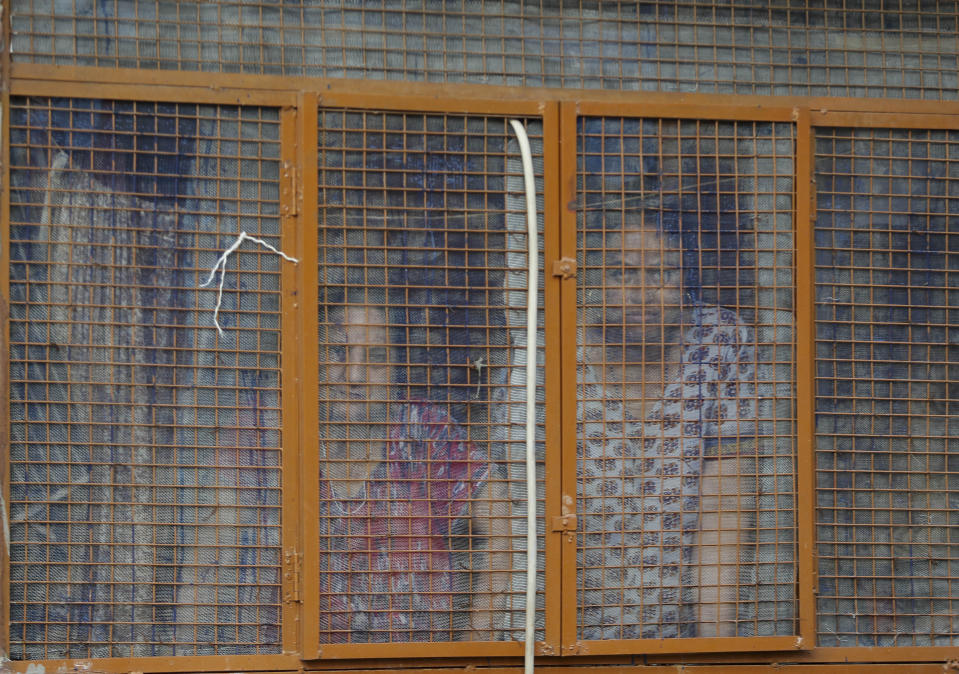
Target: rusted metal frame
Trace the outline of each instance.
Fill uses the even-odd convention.
[[[799,135],[799,149],[808,145],[810,190],[809,199],[797,201],[797,209],[808,203],[811,211],[806,219],[797,219],[798,224],[807,223],[808,233],[799,240],[806,242],[808,257],[805,263],[799,262],[799,269],[807,269],[808,297],[805,302],[800,296],[797,306],[797,326],[807,331],[808,354],[804,357],[800,354],[796,355],[798,363],[809,362],[807,377],[801,377],[797,383],[809,386],[808,396],[799,395],[800,404],[807,401],[811,408],[798,418],[801,425],[804,418],[809,427],[808,438],[810,469],[810,479],[814,481],[814,378],[815,370],[812,366],[815,350],[814,308],[815,298],[814,258],[815,186],[814,163],[815,154],[814,137],[815,126],[848,126],[874,128],[884,122],[886,128],[945,129],[959,129],[959,117],[944,115],[899,115],[894,120],[891,116],[860,115],[811,111],[808,116],[809,130],[805,145]],[[820,661],[874,660],[899,661],[944,660],[955,656],[955,650],[948,647],[924,646],[900,647],[863,647],[816,648],[808,654],[811,660]],[[814,500],[808,507],[811,522],[807,536],[800,531],[800,541],[815,541]],[[811,629],[815,632],[815,603],[811,608]],[[800,564],[807,557],[800,547]],[[815,548],[808,557],[815,563]],[[818,570],[814,567],[811,573],[815,580]],[[808,319],[803,320],[801,311],[807,312]],[[803,447],[800,443],[800,458]],[[814,492],[809,495],[814,499]]]
[[[601,655],[628,654],[678,654],[788,651],[793,651],[800,647],[798,636],[762,636],[758,637],[727,637],[709,638],[705,637],[662,639],[594,640],[580,642],[578,654]],[[792,658],[792,653],[783,657]]]
[[[537,99],[522,101],[479,97],[453,98],[434,95],[396,94],[391,95],[374,93],[339,92],[321,91],[320,96],[320,104],[324,106],[358,108],[375,110],[404,111],[423,113],[475,114],[514,116],[541,116],[544,102]]]
[[[131,668],[146,671],[158,671],[162,670],[175,671],[210,671],[222,668],[233,669],[253,669],[257,659],[269,658],[273,668],[278,664],[276,658],[283,656],[198,656],[181,658],[157,659],[166,664],[154,667],[145,661],[155,660],[151,658],[112,659],[97,661],[122,670]],[[793,654],[789,656],[791,660],[798,659],[817,661],[844,661],[853,658],[859,660],[867,658],[871,660],[926,660],[940,657],[944,659],[954,654],[954,649],[943,647],[900,647],[879,649],[873,648],[836,648],[818,649],[808,654]],[[7,218],[4,230],[9,228],[9,187],[5,176],[3,191],[4,198],[3,212]],[[827,115],[823,114],[819,118],[824,126],[829,122],[845,125],[849,123],[841,116],[831,114]],[[6,231],[3,231],[3,255],[7,254]],[[8,136],[6,119],[4,119],[4,146],[6,146]],[[132,663],[130,667],[119,666],[127,660]],[[917,126],[915,118],[911,124],[902,124],[906,126]],[[8,275],[2,282],[6,286],[9,281]],[[8,169],[5,161],[4,168],[5,175]],[[727,648],[733,646],[726,640]],[[797,211],[800,206],[801,202],[797,202]],[[484,650],[484,654],[491,655],[488,651]],[[8,361],[4,360],[4,370]],[[9,589],[4,585],[4,593]],[[4,387],[4,396],[6,396],[6,387]],[[397,645],[390,645],[392,649]],[[210,661],[216,663],[211,666]],[[5,329],[4,335],[8,334]],[[155,96],[150,99],[155,100]],[[847,669],[842,671],[851,671]]]
[[[811,126],[837,127],[876,128],[947,130],[959,128],[959,117],[956,113],[950,114],[929,114],[917,112],[910,113],[865,112],[818,111],[810,111]]]
[[[815,525],[815,365],[815,282],[814,225],[816,214],[814,161],[815,153],[813,132],[808,109],[799,109],[796,118],[795,202],[794,243],[796,271],[795,279],[796,309],[796,355],[795,359],[797,428],[796,433],[796,485],[799,624],[800,638],[806,648],[814,647],[816,640],[816,616],[815,595],[818,591]]]
[[[10,54],[9,46],[11,38],[9,0],[3,0],[0,4],[0,84],[0,220],[0,267],[3,271],[0,283],[0,360],[0,452],[0,485],[0,516],[3,520],[0,540],[0,652],[7,655],[10,651],[9,636],[10,616],[10,565],[7,534],[9,530],[9,460],[10,454],[9,353],[9,285],[10,269],[9,246],[10,224]]]
[[[521,666],[522,659],[513,657],[489,659],[454,657],[444,658],[438,657],[429,659],[421,658],[392,658],[386,661],[382,659],[366,658],[354,659],[348,662],[333,660],[316,660],[303,662],[301,671],[322,672],[376,670],[383,674],[385,664],[390,668],[384,671],[396,671],[419,670],[424,671],[449,670],[449,668],[466,669],[480,671],[479,667],[490,666]]]
[[[772,103],[763,106],[723,105],[705,103],[655,102],[612,102],[608,103],[592,100],[577,102],[582,116],[613,116],[653,118],[707,120],[711,121],[749,121],[790,122],[794,120],[795,106],[776,105]]]
[[[835,647],[819,648],[779,655],[765,652],[724,653],[706,654],[649,656],[645,660],[650,663],[673,664],[695,664],[699,665],[736,663],[753,665],[773,662],[783,666],[782,660],[786,660],[794,665],[827,665],[835,663],[863,662],[878,663],[910,662],[919,663],[938,662],[941,671],[942,662],[956,658],[956,647],[926,646],[924,647]]]
[[[10,651],[9,635],[10,619],[10,563],[8,549],[10,487],[9,483],[10,431],[9,334],[9,301],[10,259],[9,255],[10,219],[10,57],[8,48],[10,36],[9,0],[0,3],[0,18],[2,22],[0,40],[0,220],[0,267],[3,271],[0,283],[0,360],[0,458],[0,497],[2,525],[0,529],[0,611],[0,652],[7,655]]]
[[[781,674],[788,672],[799,674],[918,674],[942,674],[951,670],[944,669],[943,661],[934,663],[892,664],[862,663],[858,664],[801,664],[790,662],[776,662],[765,664],[686,664],[678,663],[671,665],[636,664],[626,665],[606,665],[601,668],[594,664],[537,666],[536,671],[545,674],[636,674]],[[498,665],[473,670],[485,674],[520,674],[523,670],[521,665]],[[339,672],[354,674],[382,674],[384,670],[371,667],[352,670],[325,670],[335,674]],[[441,674],[443,670],[419,667],[412,669],[402,669],[403,674]]]
[[[260,670],[267,671],[299,668],[300,658],[277,654],[273,655],[229,655],[148,657],[82,658],[83,662],[92,662],[95,669],[114,672],[202,672]],[[0,367],[0,411],[4,416],[4,424],[0,430],[0,450],[5,458],[0,464],[0,474],[3,480],[4,502],[8,504],[9,443],[9,350],[7,342],[9,335],[8,308],[10,264],[9,251],[10,225],[9,152],[9,100],[5,91],[2,127],[2,194],[0,205],[3,221],[0,231],[0,253],[3,259],[4,274],[0,280],[0,323],[2,323],[3,357]],[[0,556],[3,562],[1,592],[3,617],[2,644],[5,653],[9,652],[9,564],[5,541],[0,546]],[[25,672],[29,666],[39,666],[48,671],[56,671],[62,668],[72,668],[78,659],[46,660],[16,661],[8,663],[12,671]],[[290,287],[286,279],[289,265],[281,265],[282,288],[286,289]],[[284,452],[284,461],[293,453]],[[283,512],[284,523],[289,515]]]
[[[802,664],[777,662],[766,664],[736,664],[730,665],[716,664],[708,665],[690,664],[658,665],[644,664],[604,666],[600,669],[595,665],[538,666],[535,670],[542,674],[621,674],[780,674],[786,672],[801,674],[941,674],[947,671],[942,661],[935,663],[891,664]],[[523,670],[522,665],[512,666],[496,666],[472,669],[483,674],[520,674]],[[384,669],[372,668],[350,670],[328,670],[331,674],[339,672],[354,674],[383,674]],[[443,671],[435,668],[402,669],[403,674],[439,674]]]
[[[299,620],[302,604],[302,550],[299,542],[300,466],[301,445],[299,436],[300,420],[301,376],[303,371],[299,359],[301,345],[298,329],[298,311],[300,281],[306,262],[297,235],[300,218],[298,214],[297,161],[298,117],[296,108],[284,107],[280,115],[281,166],[280,172],[281,249],[301,261],[297,265],[281,264],[281,362],[282,456],[281,565],[281,640],[283,653],[299,653]]]
[[[11,80],[11,89],[16,96],[65,96],[70,97],[195,104],[277,107],[295,106],[296,100],[295,90],[248,90],[221,88],[208,86],[203,87],[170,85],[158,85],[140,82],[130,76],[125,82],[105,83],[83,80],[59,80],[51,79]]]
[[[564,164],[564,177],[571,181],[572,188],[563,203],[570,205],[562,213],[572,221],[572,259],[576,257],[575,189],[576,185],[576,120],[579,115],[602,116],[657,117],[710,120],[788,122],[795,123],[800,113],[798,108],[757,108],[745,107],[716,109],[712,107],[609,104],[596,101],[578,102],[571,120],[567,121],[566,110],[574,107],[564,104],[563,122],[572,126],[572,141],[568,141],[565,125],[562,140],[567,146],[563,148],[564,158],[571,152],[573,157]],[[572,641],[564,641],[563,654],[606,654],[707,653],[771,651],[791,651],[810,646],[804,634],[785,636],[618,640],[596,640],[575,642],[576,605],[572,609]],[[563,455],[569,463],[563,463],[575,471],[576,461],[575,419],[576,415],[575,346],[575,327],[572,336],[573,351],[563,355],[573,361],[568,365],[564,359],[564,371],[574,372],[571,383],[564,381],[564,387],[571,389],[564,400],[571,398],[570,407],[564,409],[564,429],[571,428],[572,441],[563,445],[572,455]],[[564,577],[567,587],[576,587],[575,548],[572,554],[572,577]],[[568,314],[575,322],[576,308],[574,299],[572,308],[564,307],[564,316]],[[810,545],[812,540],[812,521],[810,516],[807,523]],[[571,160],[573,164],[572,176],[568,178],[565,169]],[[797,503],[797,518],[802,519],[801,503]],[[812,484],[810,480],[808,499],[812,499]],[[564,603],[564,629],[567,610]],[[575,505],[575,491],[570,494]],[[797,526],[800,537],[803,528]],[[813,597],[809,589],[809,601]],[[570,638],[565,630],[564,637]]]
[[[523,651],[522,642],[447,642],[425,643],[327,644],[319,644],[319,603],[305,611],[305,639],[317,639],[314,646],[305,640],[304,658],[340,659],[377,658],[385,659],[453,656],[468,658],[521,656]],[[395,96],[388,98],[371,98],[362,94],[329,96],[325,92],[320,96],[315,95],[316,105],[377,110],[404,110],[441,113],[540,117],[545,114],[545,106],[542,101],[528,102],[524,105],[506,104],[497,100],[476,100],[459,101],[444,99]],[[315,501],[319,496],[317,486],[311,477],[319,475],[318,458],[313,466],[304,466],[303,484],[311,485],[304,494],[304,501],[312,499],[313,512],[303,511],[304,544],[315,547],[305,547],[304,570],[305,583],[313,583],[310,596],[318,598],[319,560],[319,539],[318,520]],[[304,355],[312,348],[313,358],[305,367],[314,368],[317,361],[318,337],[314,312],[306,321],[313,324],[314,336],[304,351]],[[313,405],[306,422],[315,418],[318,389],[312,393],[305,390],[304,405]],[[313,432],[311,447],[318,447],[318,426]],[[311,189],[316,189],[318,178],[314,167]],[[313,276],[314,309],[317,279]],[[306,252],[315,263],[315,253]],[[312,250],[316,250],[315,231]],[[544,127],[544,144],[548,142]],[[316,164],[315,152],[312,161]]]
[[[427,658],[392,658],[387,661],[391,671],[402,671],[413,669],[447,670],[454,668],[484,671],[488,667],[523,667],[523,657],[490,657],[486,658],[446,657]],[[610,656],[580,657],[573,660],[567,657],[553,656],[536,656],[536,670],[546,667],[568,666],[572,665],[594,667],[599,665],[604,666],[631,665],[635,663],[635,658],[628,656]],[[370,669],[383,669],[383,659],[360,658],[351,660],[348,664],[341,661],[331,660],[317,660],[303,663],[303,671],[333,671],[342,670],[346,667],[357,670]]]
[[[408,642],[404,643],[338,644],[322,644],[320,657],[328,660],[369,659],[380,659],[386,661],[395,658],[417,658],[454,657],[468,659],[475,663],[479,659],[489,657],[515,657],[522,654],[524,645],[520,642]]]
[[[562,385],[560,410],[561,420],[562,514],[575,514],[577,509],[577,327],[577,280],[575,274],[561,280],[560,306],[561,334],[560,374]],[[577,242],[578,212],[576,208],[578,184],[578,139],[577,130],[578,108],[576,104],[564,103],[560,105],[560,139],[559,144],[561,177],[559,181],[559,228],[559,259],[577,260]],[[561,564],[562,602],[559,607],[561,620],[561,648],[559,655],[578,653],[577,607],[579,590],[577,567],[577,553],[578,537],[575,532],[558,532],[550,535],[561,540]]]
[[[809,655],[809,660],[820,662],[838,662],[861,661],[865,660],[879,662],[918,662],[939,661],[941,670],[941,662],[957,659],[957,649],[953,646],[911,646],[909,647],[832,647],[815,649]]]
[[[855,664],[785,664],[774,663],[767,665],[747,666],[739,665],[727,666],[704,666],[687,667],[685,671],[700,671],[712,674],[732,674],[733,672],[747,674],[766,672],[792,672],[796,674],[931,674],[942,674],[949,671],[944,668],[943,661],[934,663],[886,664],[881,663]]]
[[[672,107],[701,106],[715,115],[716,109],[726,107],[756,110],[776,108],[785,109],[804,107],[819,111],[882,112],[893,114],[925,113],[946,114],[959,114],[959,102],[911,100],[879,98],[847,98],[659,92],[533,87],[514,87],[494,85],[387,81],[382,80],[328,79],[313,80],[304,78],[296,81],[296,86],[318,87],[327,95],[355,93],[360,86],[367,93],[386,96],[411,95],[433,98],[472,99],[476,98],[503,101],[543,101],[583,103],[594,102],[601,104],[660,105]],[[227,74],[216,76],[227,78]]]
[[[956,647],[934,646],[921,647],[829,647],[779,654],[763,652],[755,652],[677,655],[648,656],[645,662],[665,664],[695,664],[700,665],[738,663],[742,665],[777,663],[779,667],[784,668],[786,660],[791,666],[804,665],[828,665],[836,663],[909,663],[939,663],[937,672],[942,672],[942,663],[957,658]]]
[[[542,270],[544,287],[545,360],[544,365],[545,389],[545,451],[544,462],[545,496],[544,512],[547,524],[556,515],[562,514],[563,472],[562,400],[565,388],[562,372],[563,318],[562,302],[564,281],[547,272],[552,260],[560,259],[562,184],[560,105],[550,102],[542,107],[544,168],[543,181],[544,265],[547,269]],[[545,628],[544,641],[537,645],[537,654],[557,654],[561,645],[561,606],[567,585],[563,583],[562,554],[563,537],[552,533],[548,526],[544,528],[545,550]]]
[[[300,96],[298,105],[299,125],[295,152],[300,187],[302,194],[297,234],[297,247],[302,261],[298,268],[297,307],[299,344],[297,358],[300,381],[300,454],[299,477],[300,501],[297,507],[301,518],[298,545],[303,554],[303,591],[299,625],[301,652],[304,658],[320,657],[318,588],[319,568],[318,490],[319,466],[318,460],[319,432],[317,417],[318,386],[317,377],[318,345],[317,305],[318,289],[317,244],[319,222],[318,189],[318,102],[315,93],[305,93]]]
[[[250,90],[251,95],[274,96],[272,104],[277,105],[275,96],[284,92],[321,91],[326,95],[355,95],[358,89],[383,96],[412,95],[427,98],[473,99],[480,98],[502,101],[589,101],[598,103],[661,104],[669,106],[699,105],[708,107],[715,116],[717,107],[773,108],[807,107],[816,112],[862,111],[901,114],[916,113],[959,114],[959,103],[952,101],[934,101],[876,98],[779,96],[621,91],[567,88],[527,87],[457,83],[441,83],[306,77],[271,75],[202,72],[11,63],[12,86],[15,92],[20,84],[28,80],[112,84],[122,85],[133,80],[146,85],[213,90]],[[274,91],[263,95],[264,90]]]
[[[13,661],[6,664],[15,672],[25,672],[32,666],[31,672],[55,672],[61,669],[72,670],[78,662],[90,662],[94,670],[120,673],[145,672],[241,672],[254,671],[270,674],[299,669],[300,663],[299,658],[287,655],[213,655],[209,656],[129,657],[102,659],[73,659],[57,660]]]

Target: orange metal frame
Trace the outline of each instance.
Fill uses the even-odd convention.
[[[95,661],[94,667],[112,671],[290,671],[310,669],[363,671],[388,667],[485,666],[490,673],[518,672],[519,643],[322,645],[318,643],[318,606],[308,599],[317,592],[316,490],[311,476],[317,474],[316,429],[311,417],[316,396],[316,380],[308,375],[316,361],[316,266],[308,263],[317,248],[317,107],[322,106],[537,117],[542,119],[544,142],[545,261],[576,256],[576,212],[570,207],[576,192],[576,118],[581,115],[607,114],[713,120],[787,121],[796,125],[795,183],[797,362],[813,362],[812,222],[815,215],[812,135],[816,126],[844,126],[959,129],[959,104],[880,100],[651,94],[353,81],[194,73],[118,71],[95,68],[9,65],[4,51],[3,106],[9,110],[8,95],[68,96],[217,104],[265,105],[281,108],[282,163],[294,174],[293,189],[281,195],[283,247],[307,263],[282,267],[283,326],[283,552],[291,560],[283,579],[283,654],[275,656],[205,656],[166,658],[115,658]],[[798,456],[799,634],[789,637],[771,637],[677,640],[673,643],[613,642],[575,643],[576,538],[559,531],[546,534],[546,640],[536,645],[545,671],[573,671],[602,664],[608,672],[671,671],[663,666],[697,663],[714,672],[778,671],[786,661],[797,671],[939,672],[943,661],[955,656],[955,648],[816,648],[814,594],[816,590],[812,367],[797,367]],[[575,376],[576,280],[545,276],[546,389],[546,516],[558,515],[575,506],[576,476]],[[3,114],[1,256],[9,265],[9,121]],[[0,545],[0,612],[9,616],[9,558]],[[8,358],[0,363],[0,413],[9,417]],[[8,274],[0,280],[0,318],[6,347]],[[3,493],[9,493],[6,462],[0,468]],[[901,662],[895,665],[827,664],[852,662]],[[0,427],[0,444],[8,448],[7,424]],[[73,660],[33,663],[54,669]],[[7,651],[9,634],[3,629],[0,644]],[[15,662],[12,669],[23,672],[29,663]],[[641,660],[620,654],[647,653]]]
[[[814,519],[815,500],[814,409],[814,367],[804,369],[800,366],[796,370],[797,428],[797,485],[799,586],[799,614],[801,639],[808,644],[814,644],[816,631],[815,610],[815,594],[817,590]],[[813,185],[813,140],[808,111],[802,110],[797,113],[795,199],[796,285],[797,363],[813,363],[815,355],[813,226],[815,217]]]
[[[321,106],[356,109],[452,113],[537,118],[542,119],[544,142],[544,182],[547,192],[544,198],[544,249],[547,261],[555,247],[555,196],[549,192],[558,175],[556,113],[556,105],[541,101],[518,103],[483,99],[449,101],[441,99],[323,92],[320,96],[310,93],[302,95],[300,153],[305,188],[301,213],[310,214],[302,226],[304,242],[303,253],[308,261],[316,253],[316,228],[324,225],[308,219],[318,212],[317,191],[317,108]],[[521,656],[524,645],[518,642],[429,643],[345,644],[319,644],[319,605],[303,603],[302,655],[306,659],[400,658],[432,656],[485,657]],[[320,474],[315,449],[318,445],[315,423],[302,423],[301,437],[307,439],[300,457],[306,461],[301,467],[303,503],[302,541],[304,546],[303,585],[305,596],[318,596],[318,544],[319,536],[316,500],[318,496],[312,476]],[[318,338],[315,317],[317,278],[316,265],[303,264],[300,282],[301,339],[306,343],[301,357],[306,359],[301,372],[310,372],[313,368],[305,363],[316,363]],[[559,465],[552,449],[560,445],[550,418],[546,424],[546,514],[558,513],[558,471],[548,467]],[[547,275],[545,279],[545,336],[547,344],[558,344],[558,316],[553,308],[559,283]],[[546,537],[546,605],[558,602],[560,585],[549,580],[557,575],[555,549],[558,536]],[[537,644],[538,652],[545,654],[558,652],[558,624],[547,610],[546,640]],[[311,378],[300,398],[300,412],[304,420],[315,416],[316,381]],[[545,383],[547,400],[556,395],[559,385],[547,361]],[[555,359],[554,349],[547,348],[547,359]],[[546,412],[554,418],[557,414],[550,404]]]
[[[10,77],[10,56],[7,42],[11,34],[9,12],[4,12],[0,29],[0,119],[0,198],[0,263],[5,271],[9,262],[9,213],[10,209],[9,168],[9,141]],[[10,417],[9,394],[9,273],[0,274],[0,353],[7,355],[0,362],[0,414],[3,421],[0,425],[0,451],[4,457],[9,456],[9,421]],[[9,653],[9,558],[6,544],[0,547],[0,618],[4,627],[0,630],[0,646],[4,653]],[[4,505],[0,514],[6,522],[6,505],[9,492],[9,462],[4,460],[0,462],[0,496]]]
[[[562,607],[564,654],[699,653],[745,651],[783,651],[801,649],[814,642],[813,598],[811,578],[812,566],[811,562],[799,566],[799,613],[807,618],[800,621],[799,635],[785,636],[596,641],[576,643],[576,593],[566,593]],[[582,116],[621,116],[653,118],[782,122],[796,122],[796,111],[790,108],[714,107],[698,105],[682,106],[660,104],[587,102],[563,103],[561,110],[563,175],[561,203],[577,204],[576,186],[577,158],[577,119]],[[577,458],[576,415],[577,372],[575,358],[577,320],[575,280],[564,285],[562,304],[566,320],[563,325],[564,344],[573,347],[564,349],[563,376],[563,400],[564,418],[563,449],[564,467],[575,467]],[[812,474],[811,405],[807,411],[810,422],[799,426],[797,446],[806,459],[797,462],[798,499],[797,514],[799,540],[812,541]],[[562,256],[576,257],[577,212],[571,207],[562,210]],[[567,587],[576,587],[576,548],[574,539],[569,537],[563,549],[564,580]],[[563,499],[576,500],[576,470],[567,468],[564,474]],[[801,286],[797,291],[799,305],[803,303]],[[802,222],[802,213],[797,213],[796,222]]]
[[[298,296],[298,289],[303,287],[301,276],[306,265],[284,265],[281,278],[282,298],[282,352],[285,356],[282,362],[283,437],[284,441],[282,537],[283,585],[281,594],[282,608],[282,640],[284,652],[299,652],[299,610],[302,594],[298,592],[301,551],[299,518],[305,514],[300,510],[302,482],[296,478],[302,474],[302,446],[301,429],[309,425],[300,423],[298,401],[302,396],[300,392],[304,383],[301,378],[303,338],[299,328],[300,319],[298,311],[303,299]],[[301,143],[298,111],[291,107],[284,107],[281,112],[281,170],[284,177],[281,193],[281,224],[282,244],[295,251],[293,256],[302,260],[302,227],[297,213],[301,197],[296,188],[297,181],[292,179],[300,160],[296,151]]]

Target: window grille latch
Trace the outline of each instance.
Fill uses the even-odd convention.
[[[301,593],[300,589],[301,585],[302,553],[298,553],[294,548],[287,548],[284,552],[283,560],[284,574],[284,584],[285,588],[284,599],[285,603],[297,603],[301,601]]]
[[[565,514],[567,515],[553,516],[551,522],[551,532],[572,532],[576,531],[577,525],[577,518],[575,514]]]
[[[577,269],[576,260],[566,257],[563,258],[553,261],[552,274],[554,276],[558,276],[565,280],[576,276]]]

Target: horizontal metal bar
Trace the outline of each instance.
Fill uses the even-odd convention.
[[[596,655],[638,653],[648,654],[661,653],[692,653],[749,651],[777,651],[798,650],[808,646],[799,636],[772,636],[766,637],[691,638],[632,640],[586,641],[576,644],[578,655]]]
[[[942,129],[959,129],[959,118],[954,114],[934,114],[931,109],[927,111],[905,112],[878,112],[868,111],[848,112],[823,109],[810,111],[811,122],[814,126],[829,127],[895,128]]]
[[[69,670],[78,662],[90,662],[93,669],[113,672],[218,672],[222,671],[239,672],[257,671],[263,674],[271,674],[300,669],[300,659],[294,655],[288,654],[275,654],[277,655],[206,656],[148,657],[22,661],[11,661],[6,664],[15,672],[55,672],[62,668]]]
[[[447,99],[445,103],[432,103],[437,109],[462,110],[469,100],[484,100],[501,105],[538,105],[543,102],[573,102],[588,106],[597,103],[672,106],[680,115],[684,106],[703,106],[713,119],[723,114],[718,108],[790,109],[804,106],[820,115],[844,112],[903,114],[959,115],[959,103],[950,101],[930,101],[875,98],[775,96],[628,91],[442,83],[297,77],[287,76],[67,66],[14,63],[11,67],[10,95],[40,95],[106,97],[122,92],[125,99],[282,106],[295,105],[297,93],[303,91],[317,92],[330,101],[342,101],[352,96],[359,102],[367,96],[391,99],[398,96],[428,99]],[[116,89],[106,89],[111,94],[104,94],[103,85],[115,85]],[[756,119],[764,119],[762,112],[755,112]],[[397,103],[385,104],[391,109],[397,109]]]

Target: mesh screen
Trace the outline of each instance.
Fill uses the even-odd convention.
[[[959,369],[959,277],[959,232],[955,218],[959,188],[959,135],[953,132],[828,129],[817,132],[816,174],[819,201],[816,226],[816,424],[819,573],[818,626],[820,644],[827,646],[908,646],[955,645],[959,639],[959,593],[955,579],[959,571],[959,518],[956,514],[959,426],[956,422]]]
[[[279,261],[274,254],[244,250],[231,257],[220,319],[227,332],[219,338],[211,320],[217,291],[198,288],[221,253],[243,230],[278,244],[278,116],[275,110],[64,99],[15,99],[11,111],[10,344],[10,652],[13,659],[264,653],[279,653],[279,578],[280,492]]]
[[[117,2],[22,0],[11,7],[13,61],[17,62],[222,72],[233,72],[632,90],[803,95],[868,96],[954,100],[959,96],[959,12],[954,2],[882,0],[779,0],[769,3],[736,3],[701,0],[624,3],[595,0],[487,0],[483,2],[432,0],[357,3],[341,0],[174,2],[151,0]]]
[[[791,125],[598,117],[579,120],[579,208],[578,229],[580,280],[578,291],[578,507],[583,516],[578,543],[579,638],[614,639],[781,635],[796,633],[793,311],[793,129]]]
[[[320,111],[319,186],[320,191],[319,272],[320,593],[321,643],[490,641],[523,638],[526,569],[525,401],[527,250],[526,207],[518,146],[504,117],[383,113],[331,109]],[[537,511],[543,515],[543,337],[540,329],[537,432],[538,474]],[[537,119],[526,122],[535,155],[538,194],[542,194],[542,125]],[[541,638],[544,617],[540,591],[536,615]]]

